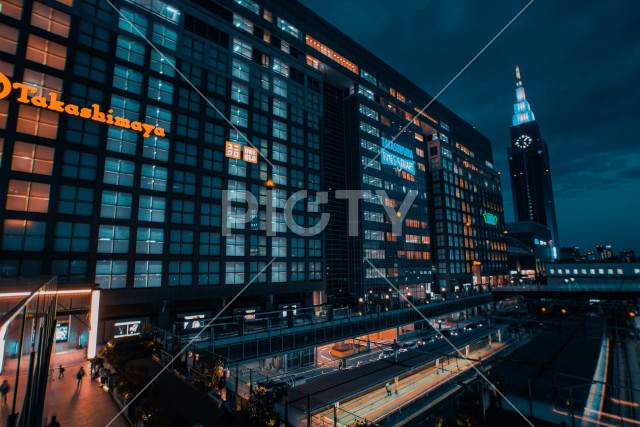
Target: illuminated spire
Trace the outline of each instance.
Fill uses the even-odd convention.
[[[516,73],[516,102],[514,105],[514,114],[512,118],[512,126],[516,126],[528,122],[535,121],[535,117],[532,111],[529,103],[526,99],[525,91],[521,79],[520,70],[517,65],[515,69]]]

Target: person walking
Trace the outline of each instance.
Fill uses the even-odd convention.
[[[55,415],[51,417],[51,422],[46,426],[49,427],[60,427],[60,423],[57,420]]]
[[[7,395],[10,389],[10,387],[6,379],[5,379],[0,386],[0,396],[2,399],[5,405],[7,405]]]
[[[76,390],[78,390],[81,384],[82,380],[85,375],[84,367],[82,365],[76,375],[77,381],[77,386]]]
[[[391,396],[392,392],[391,384],[388,381],[385,386],[387,392],[387,396]]]
[[[61,363],[59,366],[59,374],[58,379],[64,378],[64,376],[65,368],[64,368]]]

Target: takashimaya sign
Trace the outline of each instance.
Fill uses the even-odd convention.
[[[146,138],[152,134],[159,137],[165,137],[165,132],[164,128],[137,121],[131,121],[125,118],[112,115],[113,110],[109,109],[106,114],[100,110],[99,104],[92,104],[91,108],[81,107],[77,105],[63,102],[58,100],[58,94],[54,92],[47,93],[47,97],[43,96],[29,96],[37,93],[38,89],[35,87],[16,82],[12,83],[4,74],[0,73],[0,100],[9,96],[14,89],[19,91],[19,96],[16,100],[21,103],[26,104],[30,104],[36,107],[87,119],[97,122],[133,130],[142,133],[142,136]]]

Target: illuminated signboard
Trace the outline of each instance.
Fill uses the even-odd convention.
[[[56,332],[55,341],[58,342],[63,342],[68,341],[68,337],[69,327],[68,323],[58,323],[56,326]]]
[[[498,218],[496,215],[486,212],[485,212],[481,215],[483,215],[484,221],[486,223],[494,226],[498,224]]]
[[[382,138],[383,149],[381,153],[381,163],[384,165],[388,165],[405,171],[415,176],[415,162],[408,159],[413,159],[413,154],[412,150],[385,138]],[[393,153],[399,154],[399,156]]]
[[[143,137],[148,138],[152,133],[156,136],[161,137],[166,137],[164,128],[137,121],[131,121],[125,118],[112,115],[114,109],[108,109],[105,114],[100,108],[99,104],[92,104],[90,108],[82,108],[75,104],[67,103],[63,102],[58,99],[59,95],[54,92],[47,92],[47,97],[41,96],[28,96],[34,95],[38,92],[38,88],[16,82],[12,83],[4,74],[0,73],[0,99],[7,98],[14,88],[19,91],[19,96],[16,100],[21,103],[26,104],[30,104],[38,108],[45,109],[78,117],[123,128],[130,129],[142,133]]]
[[[254,148],[249,146],[245,146],[244,150],[239,143],[235,143],[230,141],[226,141],[225,150],[225,156],[228,158],[239,160],[242,156],[242,160],[246,162],[254,163],[254,164],[258,162],[258,150]]]
[[[135,335],[139,335],[141,328],[141,321],[137,321],[120,322],[114,324],[115,328],[114,338]]]

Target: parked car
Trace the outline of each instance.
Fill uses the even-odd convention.
[[[400,350],[398,351],[403,352],[409,351],[408,350],[416,347],[416,342],[414,341],[410,341],[402,344]]]
[[[379,355],[378,359],[381,360],[381,359],[385,359],[394,355],[394,351],[392,350],[383,350]]]

